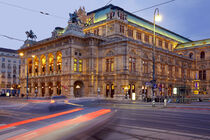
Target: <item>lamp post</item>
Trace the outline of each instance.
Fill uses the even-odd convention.
[[[26,62],[27,64],[27,77],[26,81],[27,79],[26,92],[26,96],[28,100],[28,93],[29,95],[28,91],[29,93],[28,82],[28,61]],[[22,52],[19,54],[22,58],[24,55],[24,53]],[[36,57],[34,56],[36,55],[32,55],[32,58]]]
[[[153,35],[153,51],[152,55],[153,67],[153,73],[152,88],[152,104],[153,108],[155,105],[154,90],[156,84],[155,75],[155,43],[156,45],[155,41],[156,43],[155,36],[155,21],[161,21],[161,16],[159,14],[159,10],[157,7],[154,12],[154,20],[153,24],[154,22]],[[156,17],[156,13],[157,11],[157,15]]]

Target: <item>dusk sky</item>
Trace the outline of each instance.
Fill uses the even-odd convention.
[[[27,0],[0,0],[0,35],[5,35],[16,38],[22,40],[26,40],[26,36],[25,31],[32,29],[37,36],[37,40],[41,40],[46,38],[51,37],[51,33],[55,27],[59,26],[62,27],[66,27],[69,16],[69,12],[73,12],[81,6],[84,6],[87,12],[100,8],[106,5],[110,0],[47,0],[33,0],[35,1]],[[210,0],[176,0],[164,5],[158,6],[160,13],[163,17],[163,20],[158,24],[163,27],[192,40],[199,40],[203,39],[210,38],[210,16],[209,12],[210,8]],[[131,12],[165,2],[170,0],[112,0],[111,4],[118,6],[122,8],[127,11]],[[15,49],[19,49],[23,42],[9,39],[2,36],[0,36],[0,47],[7,48]],[[147,10],[145,10],[134,14],[153,22],[153,15],[155,7]],[[28,8],[28,10],[10,6],[3,4],[3,2],[20,6],[24,8]],[[38,11],[42,11],[50,14],[55,16],[48,16],[40,14]],[[62,17],[64,18],[57,18]]]

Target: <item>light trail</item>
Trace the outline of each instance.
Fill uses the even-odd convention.
[[[21,125],[29,123],[38,121],[52,118],[63,115],[71,113],[78,111],[83,110],[83,108],[76,108],[78,109],[74,109],[62,112],[49,115],[35,118],[30,119],[22,121],[9,124],[1,126],[0,125],[0,130],[3,129],[7,128]]]
[[[111,112],[111,110],[109,109],[101,109],[101,110],[83,115],[76,118],[64,121],[57,123],[44,127],[31,131],[30,131],[26,133],[9,138],[8,140],[28,140],[41,137],[42,136],[43,136],[59,129],[61,129],[67,126],[69,126],[92,120],[98,117]]]

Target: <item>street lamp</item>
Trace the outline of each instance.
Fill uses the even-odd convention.
[[[128,86],[125,86],[126,96],[126,100],[128,97],[127,98],[128,95],[128,88],[129,90]]]
[[[27,100],[28,98],[28,94],[29,90],[28,85],[28,61],[26,62],[27,64],[27,81],[26,94]],[[25,53],[21,52],[18,54],[22,57],[25,55],[23,54]],[[34,56],[36,55],[32,55],[32,58],[36,57]]]
[[[152,55],[153,65],[153,73],[152,88],[152,104],[153,108],[155,105],[154,90],[156,84],[155,75],[155,43],[156,45],[155,41],[156,43],[155,36],[155,21],[161,21],[162,19],[162,18],[159,14],[159,10],[157,7],[154,12],[154,20],[153,24],[154,22],[153,37],[153,51]],[[157,15],[156,17],[156,13],[157,11]]]

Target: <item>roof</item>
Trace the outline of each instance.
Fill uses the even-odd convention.
[[[18,53],[17,50],[10,49],[4,48],[0,48],[0,52],[4,52],[13,53]]]
[[[205,45],[209,45],[208,44],[210,45],[210,38],[208,39],[200,40],[196,41],[192,41],[190,42],[184,43],[177,45],[175,49],[183,49],[197,47]]]
[[[135,15],[117,6],[111,4],[106,6],[105,6],[101,8],[95,10],[87,13],[87,15],[94,14],[95,14],[94,19],[94,23],[96,23],[107,19],[106,14],[110,12],[110,10],[115,10],[115,9],[124,11],[127,15],[127,20],[132,23],[136,24],[152,31],[153,31],[153,23],[149,21]],[[160,34],[175,40],[181,43],[185,43],[193,40],[191,40],[178,34],[171,31],[160,26],[156,25],[156,32]]]

